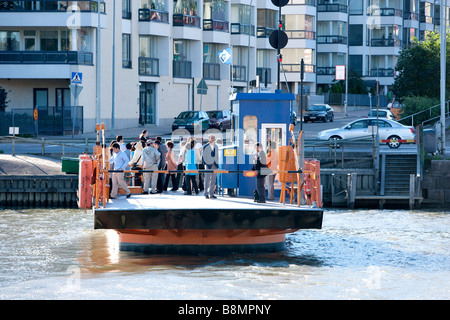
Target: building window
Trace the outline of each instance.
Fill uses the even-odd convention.
[[[130,34],[122,34],[122,67],[125,68],[130,68],[132,67],[131,58],[131,39]]]
[[[20,35],[19,31],[0,31],[0,51],[18,51],[20,46]]]
[[[130,0],[122,0],[122,18],[125,19],[131,19],[131,5]]]
[[[257,139],[257,129],[258,131],[257,116],[248,115],[243,118],[243,136],[244,154],[247,155],[251,155],[256,153],[256,147],[255,145],[258,140]]]

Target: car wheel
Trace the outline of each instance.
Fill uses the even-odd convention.
[[[342,139],[340,136],[335,135],[333,136],[332,136],[327,140],[332,141],[338,141]]]
[[[328,117],[324,116],[323,121],[325,124],[327,122],[327,118]]]
[[[222,122],[219,126],[218,130],[221,132],[223,132],[224,129],[223,126]]]
[[[388,140],[387,145],[391,148],[395,149],[400,147],[401,143],[400,141],[400,137],[396,136],[392,136],[388,138]]]
[[[335,121],[334,120],[334,115],[332,115],[330,121],[331,122]]]

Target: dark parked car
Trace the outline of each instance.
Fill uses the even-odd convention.
[[[209,127],[218,129],[221,131],[228,129],[231,129],[231,112],[228,110],[219,110],[217,111],[209,111],[205,112],[208,114],[210,120],[209,121]]]
[[[327,104],[313,104],[315,105],[311,105],[309,109],[305,112],[304,117],[304,122],[312,121],[313,122],[317,120],[325,122],[329,121],[332,122],[334,121],[334,110]]]
[[[172,125],[172,131],[179,129],[185,129],[191,132],[194,132],[194,127],[198,127],[202,132],[207,130],[209,127],[209,118],[206,112],[202,111],[184,111],[179,114],[175,119]]]

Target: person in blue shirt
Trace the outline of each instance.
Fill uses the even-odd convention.
[[[129,160],[127,156],[124,152],[120,150],[120,146],[119,143],[114,143],[112,146],[113,150],[113,154],[109,162],[114,165],[113,170],[122,170],[120,171],[126,170]],[[123,172],[113,172],[112,175],[112,189],[110,198],[115,199],[118,195],[118,188],[120,187],[126,192],[126,196],[128,199],[131,195],[131,192],[129,190],[125,181]]]
[[[197,170],[197,163],[198,157],[197,153],[194,148],[195,144],[195,141],[191,139],[191,140],[187,142],[186,146],[185,155],[185,164],[186,170]],[[198,173],[185,173],[186,181],[186,192],[183,193],[186,195],[191,195],[192,193],[192,187],[197,195],[199,192],[195,178],[196,174]]]

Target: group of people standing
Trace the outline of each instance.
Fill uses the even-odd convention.
[[[113,166],[113,170],[157,170],[180,171],[167,173],[149,172],[143,172],[143,194],[150,194],[162,193],[167,190],[170,179],[172,183],[172,191],[177,191],[182,179],[182,188],[185,195],[198,194],[202,190],[206,199],[216,199],[215,192],[217,174],[212,172],[198,173],[198,169],[215,170],[219,168],[219,147],[214,135],[209,135],[207,144],[203,145],[193,137],[181,141],[179,155],[177,159],[173,150],[175,144],[170,140],[164,144],[159,136],[154,140],[148,138],[148,131],[144,130],[139,137],[138,141],[124,145],[123,136],[117,136],[115,141],[111,142],[110,146],[112,151],[110,162]],[[265,186],[267,177],[268,195],[268,200],[274,200],[274,182],[276,173],[278,169],[278,158],[276,142],[270,142],[268,146],[268,155],[264,151],[259,141],[256,145],[256,153],[253,158],[253,170],[258,172],[256,180],[255,202],[265,203]],[[128,199],[131,195],[123,174],[119,172],[113,172],[111,178],[112,186],[110,198],[117,198],[119,185],[124,190]],[[141,186],[142,173],[134,173],[134,186]]]
[[[150,194],[162,193],[167,190],[170,179],[172,183],[172,191],[178,190],[181,179],[183,179],[182,186],[185,195],[189,195],[204,190],[205,198],[215,199],[216,173],[204,173],[193,172],[199,169],[218,169],[218,159],[219,151],[214,135],[210,135],[207,142],[204,146],[192,137],[180,143],[180,153],[177,160],[173,149],[175,144],[170,140],[164,144],[159,136],[154,140],[148,139],[148,131],[144,130],[136,142],[125,144],[122,136],[117,136],[115,140],[110,143],[111,155],[110,162],[114,170],[158,170],[179,171],[186,170],[187,172],[170,173],[143,172],[143,194]],[[117,198],[119,186],[125,190],[128,199],[131,195],[122,172],[113,172],[111,179],[112,186],[110,198]],[[134,173],[134,185],[140,186],[142,173]]]

